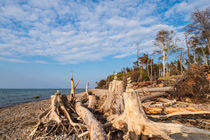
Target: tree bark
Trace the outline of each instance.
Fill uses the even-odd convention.
[[[151,70],[150,81],[153,81],[154,77],[153,79],[153,57],[152,55],[151,64]]]
[[[187,33],[184,33],[185,37],[185,42],[188,52],[188,62],[191,63],[190,60],[190,47],[189,46]]]
[[[95,109],[95,106],[97,103],[96,97],[93,93],[92,95],[88,95],[88,108],[93,109]]]
[[[124,86],[123,81],[120,81],[115,79],[111,83],[110,81],[109,89],[107,95],[107,97],[103,106],[102,107],[105,112],[111,109],[115,112],[114,113],[120,114],[123,110],[123,105],[124,107],[123,102],[122,95],[124,90]]]
[[[87,82],[86,85],[86,93],[88,96],[88,90],[89,82]]]
[[[71,73],[71,90],[70,97],[73,98],[75,97],[75,88],[73,76],[72,71]]]
[[[180,58],[180,65],[181,71],[180,69],[181,72],[181,76],[183,72],[182,63],[182,51],[181,49]]]
[[[71,71],[71,81],[70,79],[71,83],[71,89],[70,98],[70,102],[72,102],[75,98],[75,90],[79,82],[79,80],[75,86],[74,82],[73,75]]]
[[[81,105],[81,102],[77,102],[75,106],[76,111],[77,113],[82,119],[85,123],[86,124],[90,134],[90,139],[93,140],[108,140],[107,135],[104,130],[101,124],[94,116],[90,111]]]
[[[167,92],[174,91],[173,87],[155,87],[153,88],[140,88],[135,90],[135,92]]]
[[[162,46],[163,52],[163,61],[162,59],[163,65],[163,77],[167,76],[165,74],[165,60],[166,58],[164,45]]]
[[[203,49],[203,47],[201,47],[201,48],[203,55],[205,64],[208,65],[208,60],[206,55]]]
[[[165,139],[169,140],[173,140],[169,137],[169,134],[180,133],[201,133],[210,135],[210,132],[200,129],[192,127],[188,127],[184,125],[179,124],[167,123],[160,123],[154,122],[148,119],[142,107],[142,106],[139,95],[134,92],[129,92],[131,93],[125,93],[124,96],[125,108],[124,112],[120,116],[116,117],[109,118],[113,124],[113,126],[119,129],[122,129],[127,126],[128,130],[128,132],[134,132],[137,136],[142,134],[145,135],[152,137],[153,135],[160,136]]]

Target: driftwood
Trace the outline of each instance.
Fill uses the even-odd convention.
[[[75,87],[72,71],[71,73],[71,81],[70,79],[71,83],[71,89],[70,98],[70,102],[72,102],[75,98],[75,90],[79,83],[79,80],[76,85]]]
[[[135,92],[141,92],[139,93],[146,92],[167,92],[174,91],[173,87],[157,87],[153,88],[144,88],[136,89]]]
[[[86,124],[90,134],[90,139],[93,140],[106,140],[108,139],[106,134],[100,122],[98,121],[97,120],[91,112],[87,109],[81,105],[81,102],[77,102],[75,108],[77,113],[82,119],[85,123]]]
[[[123,113],[120,116],[116,117],[116,115],[109,118],[109,119],[117,129],[122,129],[126,127],[127,125],[128,131],[129,132],[135,132],[136,136],[141,134],[150,136],[157,135],[162,137],[165,139],[171,140],[171,139],[168,134],[181,133],[200,133],[209,134],[210,136],[210,132],[200,129],[192,127],[188,127],[184,125],[179,124],[167,123],[160,123],[154,122],[148,119],[143,109],[140,99],[139,95],[133,92],[129,92],[131,93],[124,93],[124,97],[125,109]]]
[[[89,82],[87,82],[86,85],[86,91],[85,92],[87,96],[88,94],[88,90]]]
[[[122,96],[124,89],[124,85],[123,81],[116,80],[116,76],[115,78],[111,83],[110,81],[109,89],[107,95],[107,97],[102,107],[102,110],[106,111],[105,112],[109,110],[113,110],[115,113],[120,114],[123,110],[124,108]]]
[[[75,89],[80,81],[77,82],[76,86],[74,86],[74,82],[72,72],[71,75],[71,90],[70,99],[69,101],[66,95],[62,95],[59,91],[54,95],[51,96],[51,102],[50,107],[39,116],[39,121],[38,123],[32,131],[30,135],[32,139],[36,136],[36,137],[43,136],[53,136],[59,134],[65,134],[63,133],[69,134],[67,135],[73,134],[79,138],[80,138],[87,135],[87,129],[90,133],[90,139],[93,140],[97,139],[102,140],[106,140],[107,136],[100,123],[89,110],[81,105],[81,102],[76,102],[75,95]],[[89,103],[89,108],[94,109],[96,103],[96,99],[95,95],[88,95]],[[84,122],[86,124],[86,128],[84,124]],[[82,120],[80,119],[78,118],[82,118]]]
[[[198,115],[202,115],[207,116],[205,115],[210,115],[210,111],[194,111],[196,112],[190,111],[186,111],[188,112],[178,112],[172,113],[165,115],[148,115],[148,117],[150,117],[158,119],[164,119],[174,117],[186,116],[193,115],[191,116]]]
[[[97,105],[97,100],[95,95],[93,93],[92,95],[88,95],[88,108],[93,109],[91,110],[95,109],[96,103]]]
[[[176,102],[176,100],[164,100],[168,102],[157,102],[154,104],[152,104],[153,102],[148,105],[150,106],[146,105],[146,106],[144,104],[142,105],[145,107],[147,107],[147,106],[150,107],[156,107],[163,108],[171,106],[175,104]]]
[[[177,112],[173,114],[174,108],[166,107],[171,105],[175,102],[170,100],[164,99],[159,99],[159,101],[163,102],[160,108],[158,109],[147,106],[143,108],[142,102],[151,99],[169,94],[167,93],[174,90],[172,87],[156,88],[146,88],[143,90],[138,90],[137,89],[138,93],[133,90],[131,82],[127,84],[126,92],[124,92],[124,82],[117,80],[116,75],[114,80],[110,84],[106,99],[102,107],[102,112],[100,110],[95,110],[96,107],[98,109],[96,95],[88,92],[88,82],[86,86],[85,101],[79,101],[75,99],[75,89],[80,81],[78,81],[75,87],[72,72],[71,74],[71,90],[70,99],[68,100],[67,96],[63,95],[58,92],[54,95],[51,96],[51,103],[50,107],[39,116],[39,122],[32,131],[30,136],[33,138],[35,136],[50,136],[67,133],[69,135],[74,133],[77,138],[81,138],[85,136],[89,135],[91,140],[106,140],[109,138],[113,138],[111,133],[114,131],[118,133],[124,133],[124,139],[128,139],[134,136],[134,137],[139,138],[139,135],[148,135],[149,137],[156,136],[160,136],[165,139],[172,140],[169,136],[170,134],[179,133],[197,133],[210,134],[210,132],[200,129],[179,124],[167,123],[160,123],[149,120],[146,114],[148,109],[151,111],[153,109],[153,114],[162,113],[164,110],[164,113],[171,113],[164,116],[164,117],[168,117],[187,114],[188,112],[183,113]],[[108,120],[108,122],[102,122],[105,124],[103,125],[98,121],[92,112],[100,114],[97,114],[98,117],[103,112],[105,116],[99,119],[104,121]],[[152,93],[141,98],[139,92],[152,92]],[[107,112],[112,115],[105,119],[106,114]],[[209,114],[209,112],[199,112],[204,114]],[[83,103],[88,103],[86,107]],[[104,129],[109,133],[107,135]],[[122,138],[123,134],[118,137]],[[163,116],[159,116],[159,118],[163,118]],[[193,114],[198,114],[198,111]],[[154,116],[148,116],[154,118]]]
[[[141,102],[145,102],[147,100],[153,99],[158,97],[167,95],[170,93],[166,92],[153,92],[155,93],[151,93],[142,97],[141,98]]]
[[[78,132],[82,131],[82,127],[84,128],[82,124],[74,122],[72,118],[71,113],[75,113],[73,108],[71,104],[68,103],[68,100],[66,95],[61,95],[59,92],[54,95],[51,96],[51,103],[50,107],[39,116],[39,121],[35,128],[31,133],[30,135],[32,138],[35,134],[38,136],[44,134],[44,136],[53,135],[57,134],[58,133],[64,133],[64,132],[69,134],[73,132]]]

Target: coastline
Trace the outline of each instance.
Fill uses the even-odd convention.
[[[39,114],[40,114],[50,106],[50,99],[46,99],[44,100],[36,101],[18,104],[10,106],[0,108],[0,139],[28,139],[28,135],[30,134],[30,130],[35,126],[38,121],[38,118]],[[106,94],[107,90],[101,89],[90,89],[89,92],[91,92],[99,96],[104,95]],[[85,92],[81,92],[74,95],[78,98],[79,98],[86,93]]]
[[[16,105],[24,103],[32,102],[37,101],[44,100],[49,98],[58,90],[63,94],[69,95],[68,94],[70,93],[70,89],[61,88],[59,89],[24,89],[20,88],[22,89],[0,89],[0,108]],[[75,92],[76,94],[82,92],[86,91],[85,90],[84,88],[79,88],[75,90]]]
[[[15,140],[20,139],[29,139],[28,135],[32,132],[31,131],[37,123],[38,121],[38,117],[43,111],[48,109],[50,105],[50,99],[45,99],[45,100],[29,102],[11,106],[0,108],[0,139],[12,140],[15,139]],[[182,134],[173,134],[172,137],[173,138],[177,140],[208,140],[210,137],[209,135],[195,134],[190,134],[186,137],[181,135]],[[102,96],[106,94],[109,90],[99,89],[90,89],[89,91],[98,96]],[[86,92],[81,92],[74,95],[78,98],[82,97],[85,93]],[[210,105],[203,105],[207,108],[210,109]]]

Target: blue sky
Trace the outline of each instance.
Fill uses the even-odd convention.
[[[72,71],[76,80],[80,80],[79,88],[85,87],[85,83],[89,80],[91,88],[95,86],[95,82],[114,72],[120,71],[123,67],[132,66],[132,62],[136,59],[136,44],[138,44],[141,53],[146,53],[151,54],[157,47],[153,45],[153,41],[157,32],[161,29],[172,30],[177,31],[176,36],[183,39],[183,26],[190,22],[190,13],[196,9],[203,9],[209,6],[209,0],[179,0],[181,1],[169,0],[164,1],[158,0],[142,0],[138,1],[132,0],[116,0],[108,1],[104,0],[84,1],[60,0],[0,0],[0,88],[66,88],[70,87],[70,72]]]

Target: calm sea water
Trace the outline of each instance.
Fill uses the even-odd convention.
[[[4,107],[13,105],[27,102],[36,101],[37,101],[50,98],[50,96],[54,94],[58,90],[60,90],[61,94],[68,94],[70,93],[70,89],[0,89],[0,107]],[[84,89],[76,89],[75,93],[83,92],[86,90]],[[39,98],[37,99],[34,98],[34,96],[39,96]]]

